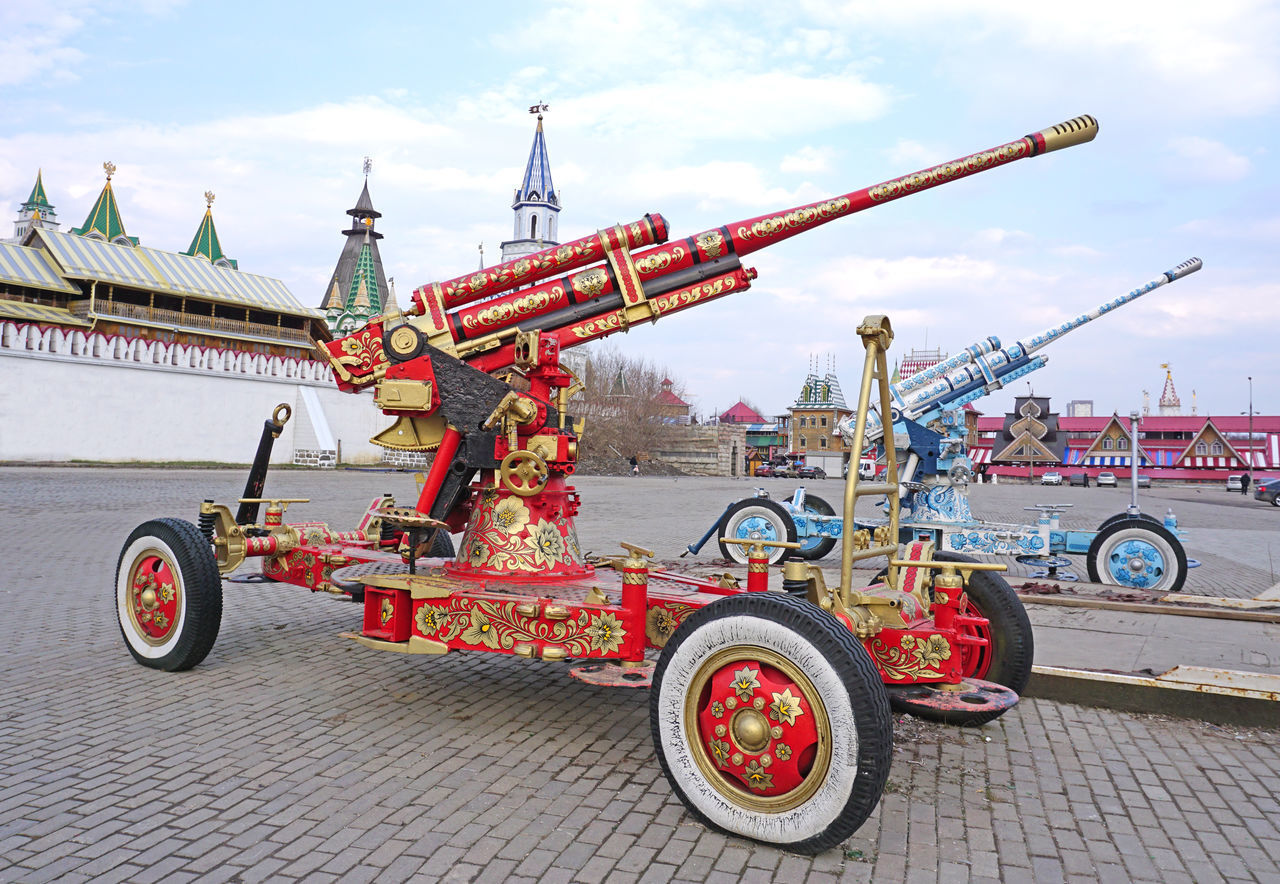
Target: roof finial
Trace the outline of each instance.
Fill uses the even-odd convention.
[[[363,159],[363,173],[367,180],[367,178],[371,172],[372,168],[372,164],[371,157],[365,156]]]
[[[529,114],[537,114],[537,118],[540,122],[543,118],[542,113],[549,110],[549,105],[543,103],[539,103],[529,107]]]
[[[479,258],[479,270],[484,270],[485,265],[484,262],[484,251],[483,242],[478,244]]]
[[[206,200],[207,208],[211,208],[212,203],[215,199],[215,194],[209,190],[205,190],[204,195]]]
[[[103,167],[106,173],[107,181],[110,181],[116,169],[116,167],[114,163],[110,161],[103,162]]]

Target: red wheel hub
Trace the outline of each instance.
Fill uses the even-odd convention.
[[[954,620],[961,663],[961,674],[966,678],[985,679],[991,669],[993,653],[993,635],[989,621],[969,601],[964,614],[956,616]]]
[[[782,796],[801,786],[812,767],[819,748],[819,723],[805,691],[781,670],[748,658],[724,666],[712,675],[700,697],[697,713],[698,738],[715,766],[727,780],[756,797]]]
[[[181,604],[179,585],[170,562],[158,555],[145,555],[135,563],[130,590],[130,608],[134,622],[142,636],[151,644],[161,644],[167,639],[176,626]]]

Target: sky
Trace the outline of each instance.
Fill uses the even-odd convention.
[[[896,333],[890,359],[925,346],[953,353],[992,334],[1008,345],[1137,288],[1194,255],[1205,268],[1068,335],[1048,349],[1048,366],[975,404],[986,414],[1001,414],[1030,390],[1062,410],[1069,400],[1090,399],[1099,414],[1141,410],[1146,392],[1154,414],[1169,363],[1185,413],[1213,414],[1279,413],[1280,181],[1275,160],[1280,81],[1280,5],[1246,0],[1206,2],[849,2],[451,3],[307,4],[224,2],[48,0],[0,5],[0,225],[14,219],[39,170],[64,230],[82,223],[103,184],[103,161],[117,164],[113,185],[127,232],[149,247],[187,249],[204,211],[204,190],[216,192],[213,214],[224,251],[246,271],[282,279],[302,303],[318,307],[341,250],[367,156],[383,261],[404,306],[413,287],[462,274],[499,259],[499,244],[514,237],[511,198],[529,154],[535,123],[527,108],[540,102],[564,241],[657,211],[668,220],[674,238],[866,187],[1004,143],[1084,113],[1100,121],[1094,142],[1025,160],[856,214],[749,256],[759,275],[751,289],[608,339],[611,346],[667,369],[700,415],[719,413],[743,397],[770,415],[792,405],[811,366],[833,368],[852,403],[863,358],[855,327],[867,314],[886,313]]]

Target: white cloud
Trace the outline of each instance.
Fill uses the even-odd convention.
[[[835,152],[832,147],[816,147],[807,145],[784,157],[780,165],[780,172],[796,172],[805,173],[829,171]]]
[[[1194,181],[1216,183],[1242,180],[1251,174],[1253,166],[1249,159],[1235,152],[1219,141],[1197,136],[1184,136],[1171,139],[1168,144],[1168,150],[1173,156],[1164,163],[1165,175],[1177,182]]]

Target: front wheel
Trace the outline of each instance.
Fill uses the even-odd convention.
[[[883,684],[867,652],[833,616],[805,601],[778,594],[751,593],[728,597],[696,612],[679,627],[664,648],[656,666],[651,691],[651,728],[658,760],[674,792],[701,822],[723,831],[801,853],[815,853],[840,843],[857,830],[877,805],[889,771],[892,748],[892,726]]]
[[[719,538],[796,542],[797,534],[794,522],[786,509],[776,502],[766,498],[748,498],[735,503],[725,514],[719,525]],[[735,544],[727,544],[720,540],[719,545],[722,556],[740,564],[746,564],[748,560],[748,548]],[[789,550],[781,547],[767,547],[769,565],[782,559]]]
[[[219,632],[222,607],[222,583],[210,544],[193,524],[178,519],[157,519],[138,526],[126,540],[117,565],[116,590],[118,621],[127,646],[134,658],[144,666],[167,671],[183,671],[198,665],[211,650]]]
[[[1087,569],[1091,582],[1144,589],[1172,594],[1181,590],[1185,582],[1188,568],[1185,551],[1177,537],[1162,525],[1142,518],[1127,518],[1114,521],[1098,532],[1091,544],[1087,556]]]

